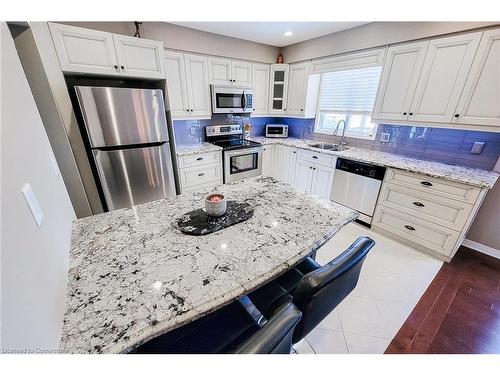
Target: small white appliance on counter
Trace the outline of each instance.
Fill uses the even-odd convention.
[[[242,113],[250,113],[253,109],[253,91],[252,89],[229,86],[217,86],[211,85],[212,105],[212,114],[219,114]]]
[[[371,224],[372,219],[381,186],[385,173],[385,167],[377,166],[341,158],[338,157],[331,196],[331,200],[353,209],[359,212],[358,220],[367,224]]]
[[[266,124],[266,132],[265,136],[271,138],[287,138],[288,136],[288,125],[280,124]]]

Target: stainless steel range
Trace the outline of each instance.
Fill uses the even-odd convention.
[[[223,157],[224,183],[230,182],[260,175],[262,170],[262,145],[256,142],[243,139],[243,129],[241,125],[216,125],[206,127],[206,141],[223,148]]]

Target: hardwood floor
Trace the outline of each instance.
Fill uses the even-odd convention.
[[[415,354],[422,353],[445,354],[494,353],[500,354],[500,260],[482,254],[466,248],[462,246],[450,264],[444,264],[410,315],[386,350],[386,354]]]

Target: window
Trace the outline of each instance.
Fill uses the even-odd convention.
[[[346,136],[367,139],[374,139],[377,129],[377,124],[371,121],[371,115],[373,108],[379,83],[382,66],[323,73],[322,78],[321,89],[315,127],[315,132],[326,134],[333,134],[337,125],[340,120],[344,120],[347,127],[345,132]],[[337,134],[342,134],[344,125],[340,124]]]

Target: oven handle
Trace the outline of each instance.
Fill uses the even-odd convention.
[[[262,147],[257,147],[255,148],[249,148],[238,150],[225,151],[224,153],[225,155],[230,157],[233,156],[243,155],[253,153],[261,153],[262,151]]]

